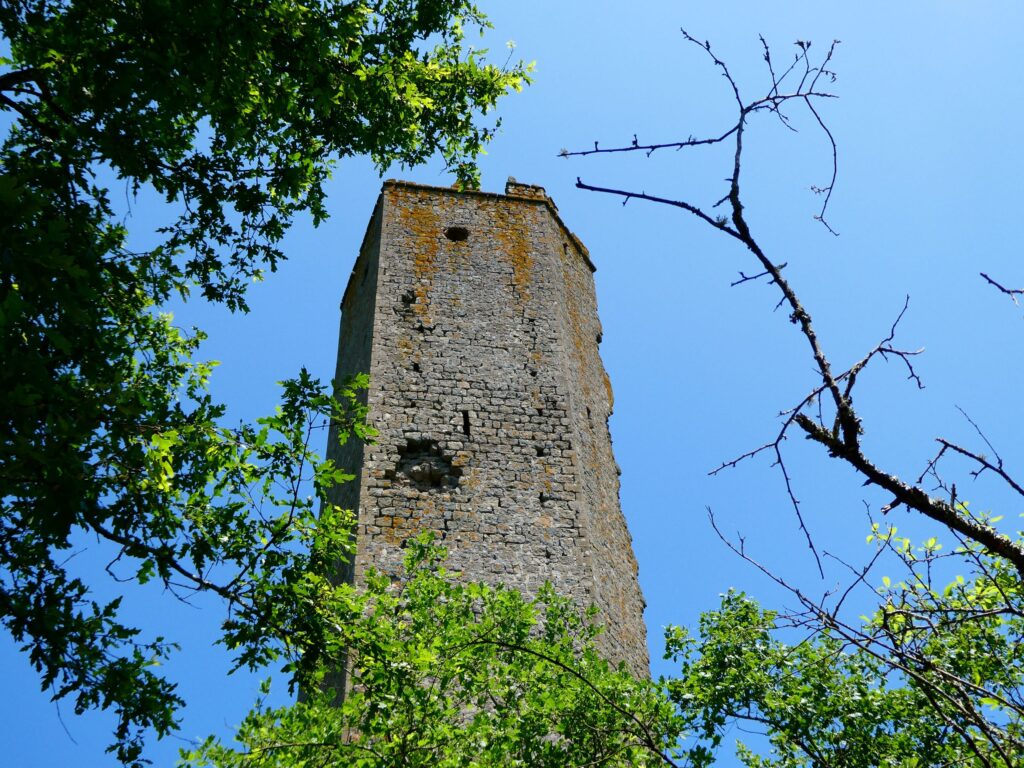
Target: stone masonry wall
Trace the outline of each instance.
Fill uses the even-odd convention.
[[[344,297],[338,373],[370,372],[370,417],[380,433],[374,446],[347,446],[335,454],[340,464],[357,472],[359,480],[340,491],[339,502],[359,509],[354,578],[370,565],[389,573],[401,567],[403,540],[425,529],[436,530],[450,551],[449,567],[472,579],[499,582],[533,593],[546,580],[584,605],[597,604],[607,629],[600,639],[602,652],[646,677],[648,660],[636,563],[618,499],[619,481],[607,425],[612,407],[611,388],[599,356],[600,330],[589,255],[565,227],[542,188],[510,182],[504,196],[386,181]]]
[[[379,199],[369,224],[355,265],[341,303],[342,320],[339,337],[336,377],[339,381],[356,374],[370,372],[377,288],[381,227],[381,202]],[[350,440],[339,447],[336,429],[332,426],[329,437],[330,455],[338,465],[356,475],[355,481],[335,486],[329,491],[331,501],[345,509],[357,510],[360,505],[360,489],[366,486],[367,480],[363,457],[365,446],[359,440]],[[342,564],[341,578],[351,581],[354,576],[354,562]]]

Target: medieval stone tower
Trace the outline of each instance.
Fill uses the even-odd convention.
[[[351,442],[336,452],[336,461],[357,473],[357,481],[341,487],[339,502],[358,511],[357,554],[348,577],[356,579],[369,564],[387,573],[400,569],[403,540],[425,529],[436,531],[450,550],[449,566],[469,579],[503,583],[532,593],[546,580],[583,605],[597,604],[607,631],[600,638],[604,655],[646,677],[648,662],[642,600],[630,536],[620,509],[618,472],[607,424],[612,408],[612,390],[597,350],[601,338],[592,273],[594,268],[582,243],[567,229],[544,189],[509,180],[503,195],[389,181],[384,184],[342,302],[338,376],[368,371],[370,419],[380,433],[374,445],[364,446]]]

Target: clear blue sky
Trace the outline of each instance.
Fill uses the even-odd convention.
[[[603,355],[617,396],[611,427],[622,475],[622,499],[640,566],[655,674],[672,672],[659,658],[661,626],[693,623],[729,586],[743,589],[771,604],[783,598],[717,541],[705,518],[710,505],[726,529],[743,533],[752,552],[781,572],[820,592],[843,575],[834,567],[822,583],[806,550],[777,472],[760,459],[713,479],[709,469],[773,438],[778,412],[795,404],[814,383],[810,357],[768,285],[729,286],[739,271],[757,268],[736,244],[680,211],[577,191],[574,178],[710,204],[723,194],[729,159],[722,152],[558,159],[559,149],[644,141],[669,141],[723,131],[731,117],[728,87],[700,51],[683,43],[679,27],[710,41],[749,98],[764,94],[768,82],[757,35],[763,33],[781,61],[793,55],[795,39],[814,41],[813,51],[841,39],[834,63],[839,99],[822,107],[839,145],[839,175],[830,213],[836,239],[811,219],[819,202],[808,187],[828,182],[830,152],[821,135],[802,117],[796,135],[765,118],[749,127],[745,195],[753,231],[771,257],[788,263],[787,273],[815,318],[824,346],[839,367],[849,365],[883,336],[909,293],[911,303],[897,342],[926,350],[917,367],[928,389],[913,389],[899,366],[881,364],[859,384],[868,450],[883,467],[912,478],[920,473],[939,435],[978,445],[955,405],[971,413],[1011,466],[1024,464],[1019,435],[1023,313],[981,280],[979,270],[1024,285],[1019,229],[1024,156],[1020,139],[1024,83],[1019,55],[1024,6],[1017,2],[645,2],[521,0],[515,3],[482,2],[497,28],[488,42],[502,61],[505,40],[515,40],[519,56],[537,61],[536,84],[502,103],[503,130],[482,161],[484,190],[500,191],[507,176],[545,186],[593,256],[604,331]],[[251,314],[232,316],[195,307],[180,315],[210,332],[205,356],[222,361],[213,386],[237,418],[251,418],[273,408],[277,382],[305,366],[327,380],[333,371],[340,298],[381,182],[368,163],[357,160],[341,164],[329,198],[332,219],[317,230],[300,225],[288,239],[291,261],[251,293]],[[154,592],[130,596],[134,611],[185,646],[170,667],[190,704],[182,736],[231,731],[253,699],[251,679],[223,677],[228,661],[209,647],[221,614],[213,604],[187,609]],[[64,708],[65,731],[22,657],[6,642],[0,644],[0,722],[7,724],[3,764],[14,766],[113,766],[102,752],[111,722],[103,716],[76,717]],[[790,441],[790,469],[818,546],[856,560],[866,556],[864,502],[876,509],[888,501],[803,441]],[[1005,504],[997,488],[982,482],[959,489],[981,509]],[[451,183],[436,166],[386,174],[431,184]],[[160,765],[172,764],[178,743],[168,739],[151,753]],[[148,222],[144,200],[136,203],[132,221],[142,234]],[[898,511],[889,518],[918,532],[930,531]]]

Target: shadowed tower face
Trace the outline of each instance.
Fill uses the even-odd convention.
[[[339,488],[337,502],[358,510],[357,554],[346,575],[357,580],[369,565],[391,574],[401,569],[403,540],[424,530],[434,530],[450,551],[449,567],[470,580],[500,582],[532,594],[546,581],[582,605],[596,604],[607,630],[599,639],[602,652],[613,661],[624,661],[637,675],[648,675],[648,658],[636,561],[619,503],[619,480],[607,424],[612,408],[612,390],[597,350],[601,338],[590,259],[585,248],[564,225],[543,189],[510,181],[503,195],[385,182],[343,300],[338,375],[369,372],[370,420],[380,433],[376,444],[363,447],[352,442],[335,451],[334,459],[357,474],[357,481]]]

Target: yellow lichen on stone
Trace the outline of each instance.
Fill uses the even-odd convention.
[[[513,294],[518,306],[523,307],[530,301],[534,265],[526,223],[513,207],[498,204],[494,209],[495,233],[499,246],[497,253],[508,260],[512,269]]]
[[[614,396],[610,378],[606,370],[602,370],[602,376],[608,400],[609,412],[614,408]]]
[[[416,298],[411,307],[425,324],[432,324],[430,312],[431,290],[438,267],[438,247],[442,232],[442,222],[435,207],[430,199],[417,191],[400,188],[391,188],[391,200],[397,212],[397,221],[414,235],[419,246],[413,254],[413,271],[416,281],[412,291]]]

